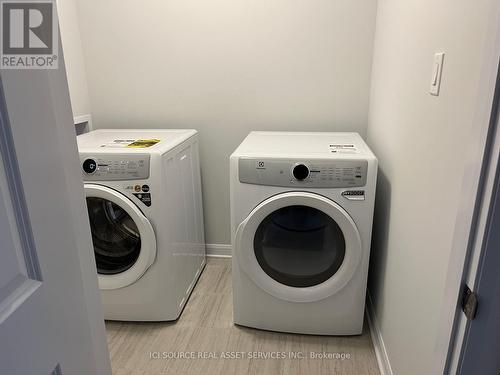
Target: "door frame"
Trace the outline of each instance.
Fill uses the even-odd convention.
[[[460,196],[463,197],[458,208],[455,222],[451,253],[446,273],[445,286],[439,320],[438,334],[434,350],[435,354],[433,366],[433,374],[445,374],[449,373],[456,341],[457,329],[457,315],[462,294],[462,281],[469,266],[472,246],[474,240],[479,208],[484,187],[487,170],[488,158],[492,142],[494,123],[491,119],[495,93],[500,56],[500,3],[492,0],[490,16],[486,30],[487,36],[483,51],[481,73],[477,93],[474,117],[471,126],[469,139],[470,143],[465,149],[465,163]]]
[[[499,165],[499,161],[498,156],[500,148],[500,120],[499,116],[500,102],[500,64],[499,62],[498,71],[497,84],[491,118],[491,125],[484,157],[484,171],[477,201],[477,205],[468,252],[464,266],[463,276],[461,282],[462,291],[466,285],[475,291],[477,287],[477,282],[481,268],[481,260],[484,250],[484,243],[488,234],[488,224],[491,216],[490,207],[494,198],[495,188]],[[462,347],[465,342],[469,323],[459,306],[456,310],[453,336],[450,341],[450,350],[448,354],[448,361],[446,369],[449,373],[456,373],[458,369],[461,357]]]
[[[499,365],[498,360],[494,365],[489,357],[494,350],[494,356],[498,358],[496,339],[490,335],[491,331],[498,333],[500,322],[498,318],[500,303],[497,297],[497,291],[494,287],[498,286],[500,279],[498,275],[498,268],[500,264],[500,253],[497,251],[500,245],[500,234],[497,230],[500,225],[500,131],[499,127],[500,119],[499,115],[500,105],[500,76],[497,90],[496,113],[497,123],[495,131],[495,140],[491,155],[490,165],[486,187],[480,215],[481,219],[478,226],[478,236],[477,243],[473,250],[471,265],[467,279],[467,285],[476,293],[479,300],[478,310],[474,320],[467,320],[464,314],[459,314],[458,319],[464,329],[459,331],[460,336],[457,335],[457,340],[456,348],[461,350],[456,352],[457,362],[457,374],[467,374],[484,361],[486,366]],[[500,368],[484,367],[484,373],[498,372]]]

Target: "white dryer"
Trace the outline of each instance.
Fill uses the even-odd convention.
[[[193,130],[98,130],[82,135],[77,138],[95,256],[105,318],[112,320],[139,321],[159,321],[174,320],[178,318],[205,264],[205,248],[197,132]]]
[[[354,335],[362,332],[377,170],[377,159],[357,133],[323,133],[251,132],[230,157],[230,188],[233,258],[233,288],[234,320],[236,324],[267,330],[320,335]]]

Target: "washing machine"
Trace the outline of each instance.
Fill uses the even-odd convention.
[[[193,130],[97,130],[77,137],[91,232],[105,319],[127,321],[170,321],[178,318],[205,265],[205,253],[204,232],[197,132]]]
[[[377,159],[357,133],[265,132],[251,132],[230,157],[230,193],[232,236],[232,265],[234,324],[274,331],[322,335],[356,335],[362,332],[377,171]]]

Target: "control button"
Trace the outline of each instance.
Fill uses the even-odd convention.
[[[143,185],[142,186],[142,191],[145,192],[149,192],[150,188],[149,185],[145,185],[147,184]]]
[[[303,180],[307,178],[309,174],[309,169],[306,165],[302,164],[297,164],[293,169],[293,175],[298,181]]]
[[[97,162],[93,159],[86,159],[83,163],[82,167],[85,173],[90,174],[94,174],[97,169]]]

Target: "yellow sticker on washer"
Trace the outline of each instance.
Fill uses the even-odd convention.
[[[138,139],[133,142],[127,145],[126,147],[129,148],[147,148],[153,146],[161,141],[158,139]]]

